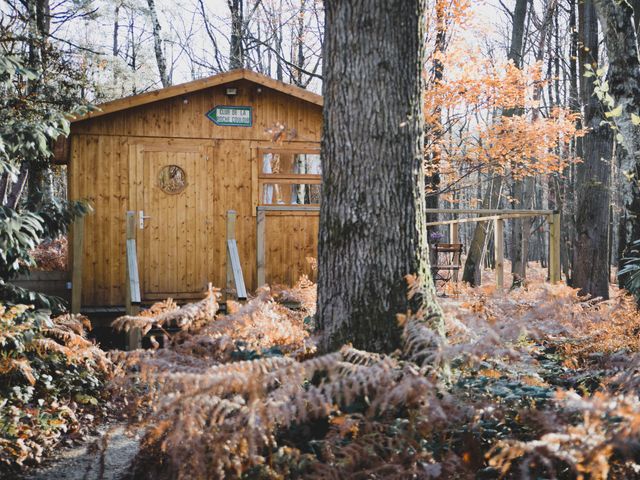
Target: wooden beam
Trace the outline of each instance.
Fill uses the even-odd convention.
[[[284,211],[290,211],[294,212],[301,211],[320,211],[320,205],[262,205],[257,207],[257,212]]]
[[[554,210],[538,210],[516,209],[435,209],[430,208],[426,209],[426,213],[453,214],[475,214],[486,215],[509,214],[513,213],[518,214],[547,215],[554,213]]]
[[[76,218],[73,225],[73,249],[72,292],[71,313],[80,313],[81,309],[82,293],[82,281],[84,249],[84,216]]]
[[[285,184],[285,183],[302,184],[322,184],[322,176],[315,174],[259,174],[259,180],[263,183],[276,184],[280,183]]]
[[[257,286],[260,287],[266,283],[266,263],[265,236],[265,232],[266,210],[262,209],[262,207],[258,207],[257,218],[257,227],[256,250],[257,272]]]
[[[504,221],[501,217],[494,219],[494,234],[495,256],[495,268],[496,286],[498,290],[503,290],[504,286]]]
[[[549,226],[549,278],[551,283],[557,283],[561,281],[560,250],[560,242],[561,238],[560,231],[560,212],[555,212],[548,216]]]
[[[137,220],[135,211],[127,211],[125,216],[126,226],[126,293],[125,310],[127,315],[134,316],[138,314],[140,309],[141,297],[137,256],[136,236]],[[127,333],[127,350],[134,350],[141,347],[141,333],[139,328],[131,328]]]
[[[266,212],[269,217],[279,217],[277,216],[284,217],[288,216],[303,217],[318,217],[321,213],[318,211],[289,211],[283,210],[281,211],[270,211]]]
[[[466,218],[449,220],[434,222],[430,222],[426,224],[426,226],[447,225],[459,224],[464,223],[472,223],[479,222],[492,221],[498,219],[502,219],[519,218],[535,216],[549,216],[546,214],[526,212],[517,212],[515,213],[507,213],[496,215],[489,215],[477,217]]]

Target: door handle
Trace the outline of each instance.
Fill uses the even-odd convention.
[[[152,217],[150,216],[146,216],[145,217],[143,210],[139,211],[139,227],[140,229],[144,229],[145,223],[145,219],[149,219]]]

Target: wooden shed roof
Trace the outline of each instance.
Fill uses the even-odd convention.
[[[323,106],[323,97],[317,94],[299,87],[285,83],[247,69],[237,69],[231,71],[181,84],[172,86],[141,94],[122,98],[98,105],[99,109],[75,118],[70,121],[75,122],[85,120],[167,99],[243,79],[261,85],[319,106]]]

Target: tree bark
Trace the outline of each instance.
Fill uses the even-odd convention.
[[[628,153],[622,156],[620,188],[625,207],[624,224],[621,229],[619,241],[624,252],[628,255],[631,242],[640,238],[640,128],[633,124],[632,115],[640,115],[640,63],[636,31],[634,23],[638,17],[629,3],[612,0],[593,0],[603,33],[609,61],[608,76],[609,90],[617,108],[622,106],[622,114],[613,118],[620,134],[619,141]]]
[[[426,205],[427,209],[437,209],[439,205],[439,196],[437,191],[440,184],[440,176],[439,171],[441,160],[441,149],[439,144],[443,135],[443,131],[441,119],[442,111],[441,106],[437,105],[434,112],[437,121],[432,124],[425,125],[425,133],[430,136],[429,143],[434,147],[429,151],[425,152],[425,159],[429,167],[425,182],[427,188]],[[441,59],[446,49],[446,36],[447,28],[445,15],[447,6],[444,0],[436,0],[435,4],[436,14],[436,26],[435,51],[433,63],[433,86],[437,87],[442,81],[444,76],[444,64]],[[431,248],[429,260],[432,265],[437,264],[438,260],[435,251]],[[434,222],[438,220],[438,214],[427,213],[427,222]],[[431,226],[426,229],[429,236],[439,231],[439,226]]]
[[[7,177],[5,188],[2,205],[9,208],[16,209],[29,176],[29,170],[28,162],[25,161],[21,163],[17,179],[13,184]]]
[[[161,27],[158,18],[155,4],[155,0],[147,0],[147,2],[152,23],[154,43],[154,50],[159,73],[162,85],[165,88],[171,85],[167,71],[166,59],[162,48]]]
[[[243,28],[244,21],[243,2],[245,0],[228,0],[228,5],[230,10],[231,18],[230,52],[229,65],[230,70],[244,68]]]
[[[400,331],[395,314],[426,307],[431,327],[442,333],[443,322],[430,277],[426,231],[423,159],[422,77],[424,56],[424,0],[327,0],[324,49],[323,183],[319,237],[318,322],[322,333],[321,350],[330,351],[350,341],[356,348],[389,353],[400,346]],[[417,274],[421,279],[424,296],[407,300],[406,274]]]
[[[613,139],[610,127],[602,123],[604,119],[599,100],[594,95],[594,77],[584,77],[584,64],[591,64],[596,71],[599,51],[598,38],[598,23],[593,3],[588,2],[579,5],[579,31],[581,48],[580,53],[580,99],[583,106],[583,116],[582,124],[590,130],[582,139],[583,162],[576,166],[577,203],[572,275],[572,285],[580,289],[581,294],[588,294],[594,297],[609,298],[609,238],[610,194],[609,186]]]

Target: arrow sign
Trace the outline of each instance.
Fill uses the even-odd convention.
[[[252,127],[252,107],[246,106],[224,106],[218,105],[205,114],[212,122],[219,126],[229,126]]]

